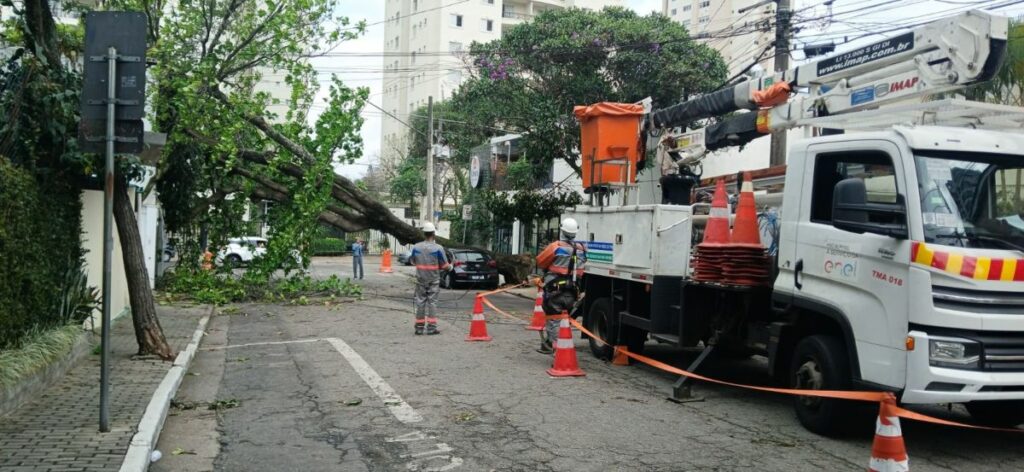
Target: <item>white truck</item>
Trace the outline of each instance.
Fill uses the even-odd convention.
[[[776,130],[792,128],[847,130],[790,143],[778,214],[781,224],[771,284],[763,287],[697,282],[689,266],[694,232],[699,230],[699,204],[606,205],[578,207],[568,213],[582,225],[578,237],[588,243],[583,324],[612,344],[640,351],[648,340],[703,350],[689,370],[714,353],[766,356],[771,373],[781,384],[805,389],[894,391],[903,403],[963,403],[978,422],[1006,426],[1024,423],[1024,140],[1024,111],[1015,108],[953,100],[875,108],[880,102],[947,91],[988,79],[1001,65],[1006,43],[1007,19],[974,10],[836,57],[826,58],[759,81],[742,83],[700,104],[694,101],[647,115],[648,128],[670,128],[740,108],[759,108],[748,98],[782,80],[794,89],[807,88],[807,94],[718,125],[720,129],[690,131],[678,137],[680,165],[692,165],[705,152]],[[797,396],[796,413],[803,426],[819,434],[837,433],[849,422],[850,404],[840,401]],[[611,356],[612,347],[590,339],[596,356]],[[686,379],[680,379],[672,394],[679,399],[690,393]],[[1013,131],[979,130],[985,126]]]

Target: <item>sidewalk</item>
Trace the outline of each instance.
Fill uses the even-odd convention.
[[[65,378],[45,391],[34,401],[0,419],[0,470],[7,472],[26,471],[117,471],[121,465],[133,435],[154,392],[173,363],[154,359],[131,360],[137,349],[130,315],[114,323],[112,331],[110,433],[98,433],[100,356],[91,354],[68,372]],[[158,306],[158,316],[168,341],[176,352],[186,347],[201,318],[211,309],[203,306],[187,308]]]

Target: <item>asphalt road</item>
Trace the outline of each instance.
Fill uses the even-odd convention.
[[[212,320],[209,332],[157,446],[165,455],[151,470],[283,471],[440,470],[602,471],[609,470],[864,470],[869,460],[875,410],[867,407],[862,435],[832,440],[809,433],[797,423],[788,397],[703,384],[694,389],[705,401],[679,405],[665,400],[674,377],[644,366],[618,367],[591,357],[584,341],[576,340],[581,367],[588,375],[581,378],[552,378],[545,374],[551,358],[535,352],[538,334],[523,329],[524,322],[488,313],[488,329],[494,340],[488,343],[466,343],[473,292],[443,291],[439,336],[413,336],[410,268],[397,267],[394,274],[378,274],[376,265],[367,264],[364,300],[330,305],[289,306],[258,304],[236,306]],[[1024,453],[1018,436],[903,422],[912,470],[1024,470]],[[702,373],[739,382],[768,383],[757,358],[739,362],[712,361]],[[532,301],[510,295],[493,296],[494,303],[525,320],[531,315]],[[696,355],[649,344],[648,354],[683,366]],[[317,261],[314,274],[349,273],[344,259]],[[958,407],[950,412],[933,408],[927,412],[962,420],[967,418]]]

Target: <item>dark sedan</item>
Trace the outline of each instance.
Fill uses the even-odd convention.
[[[451,268],[442,274],[441,285],[446,288],[453,289],[460,285],[479,285],[491,289],[496,288],[499,284],[499,276],[496,262],[487,254],[479,251],[471,250],[452,249],[445,252],[451,264]]]

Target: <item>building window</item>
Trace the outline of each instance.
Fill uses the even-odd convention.
[[[702,23],[706,23],[710,20],[709,16],[705,15],[706,16],[701,16],[699,19],[699,23],[704,24]]]
[[[710,5],[710,0],[700,1],[699,7],[703,9],[704,8],[708,8]]]
[[[451,26],[456,27],[460,27],[460,29],[463,25],[463,16],[461,15],[455,14],[451,14],[450,19],[451,17]]]
[[[418,11],[418,0],[413,0],[413,12]]]
[[[453,55],[457,55],[462,52],[463,48],[463,46],[461,42],[449,42],[449,50]]]
[[[488,5],[493,5],[495,4],[495,0],[482,0],[482,3]]]
[[[677,9],[673,8],[671,11],[671,15],[673,16],[677,15]]]
[[[487,19],[482,19],[481,22],[481,27],[482,31],[488,32],[492,32],[493,30],[493,20]]]
[[[416,64],[416,58],[417,52],[415,51],[413,51],[411,55],[411,62],[412,64]]]
[[[682,26],[686,27],[690,26],[691,22],[691,20],[690,19],[686,19],[681,22]]]
[[[692,7],[692,5],[684,5],[682,10],[683,12],[687,12],[691,11]]]

